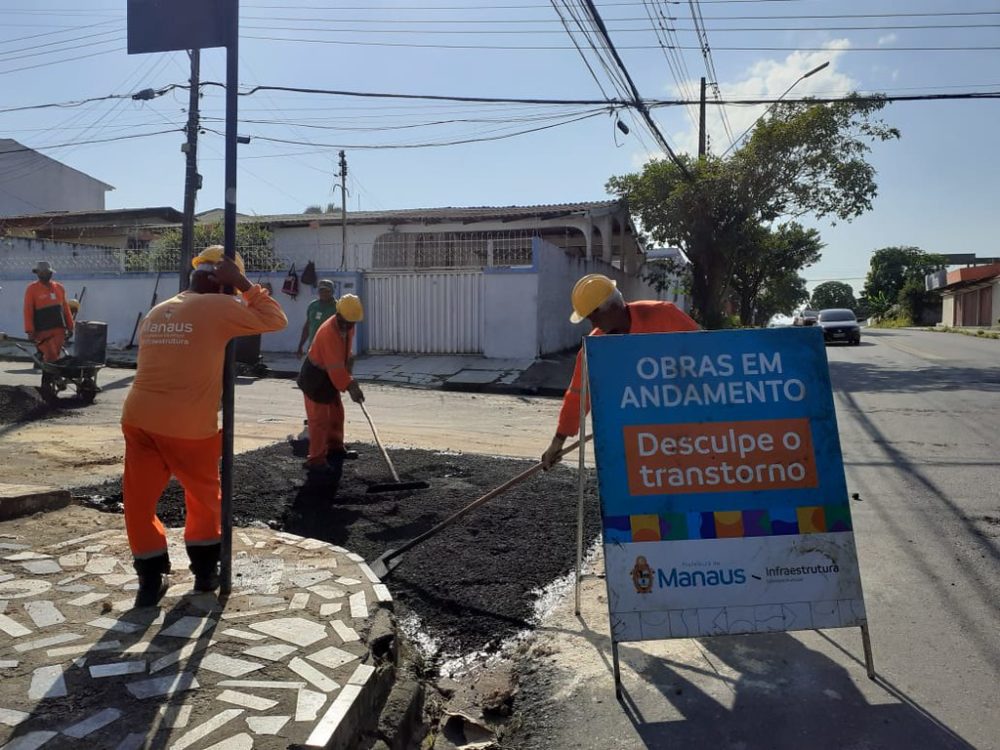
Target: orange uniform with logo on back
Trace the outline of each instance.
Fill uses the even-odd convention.
[[[140,329],[138,365],[135,380],[126,399],[121,422],[127,444],[123,488],[127,533],[135,558],[153,557],[163,553],[167,546],[163,525],[156,516],[156,505],[172,474],[184,486],[186,510],[185,541],[190,544],[216,543],[221,537],[219,465],[221,446],[218,419],[221,397],[225,345],[234,337],[281,330],[288,324],[280,305],[257,284],[240,298],[222,294],[182,293],[156,306],[146,317]]]

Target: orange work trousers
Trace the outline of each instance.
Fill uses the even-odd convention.
[[[344,451],[344,429],[345,413],[341,396],[338,392],[331,403],[318,403],[304,396],[305,408],[308,423],[309,443],[308,463],[314,465],[322,465],[326,463],[328,451]]]
[[[36,346],[42,356],[44,362],[54,362],[58,360],[62,357],[62,348],[66,338],[64,329],[59,328],[36,332]]]
[[[185,490],[185,543],[190,544],[214,543],[221,540],[221,491],[219,463],[221,455],[221,433],[202,439],[185,439],[158,435],[128,424],[122,424],[126,447],[123,482],[124,509],[127,535],[133,555],[138,559],[158,556],[168,550],[164,526],[156,514],[156,506],[172,475],[176,477]]]

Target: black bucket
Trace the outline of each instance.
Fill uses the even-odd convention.
[[[103,322],[86,321],[82,322],[77,321],[75,325],[75,329],[72,354],[78,361],[102,365],[106,364],[107,336],[107,324]]]

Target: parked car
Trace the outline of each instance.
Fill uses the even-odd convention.
[[[860,345],[861,329],[854,312],[848,309],[826,309],[819,312],[818,324],[823,330],[824,342],[829,343],[847,343],[853,345]]]
[[[797,312],[793,320],[793,326],[811,326],[816,324],[818,319],[819,313],[814,310],[807,309]]]

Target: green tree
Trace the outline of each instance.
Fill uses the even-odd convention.
[[[833,308],[845,308],[856,312],[858,305],[852,287],[844,282],[831,281],[820,284],[814,289],[811,299],[811,308],[818,310]]]
[[[237,248],[244,260],[248,271],[272,271],[284,266],[283,261],[274,254],[272,232],[266,225],[254,223],[238,223],[236,228],[237,240]],[[177,228],[168,230],[150,244],[149,250],[135,253],[130,259],[139,267],[129,270],[160,270],[167,271],[176,270],[179,264],[181,241],[181,230]],[[224,223],[219,223],[195,224],[193,243],[195,253],[209,245],[224,245]]]
[[[754,321],[754,325],[764,326],[770,318],[776,314],[790,315],[796,308],[808,301],[809,297],[806,280],[796,272],[790,271],[781,276],[769,278],[757,300]]]
[[[893,306],[905,302],[901,297],[904,287],[908,287],[905,304],[908,309],[902,311],[905,316],[933,299],[933,294],[929,298],[924,291],[924,276],[946,268],[946,259],[940,255],[930,254],[915,246],[893,246],[876,250],[872,255],[863,293],[869,303],[871,314],[877,317],[884,316]],[[913,320],[920,315],[909,315]]]
[[[815,263],[820,259],[823,246],[817,230],[804,228],[795,221],[779,225],[776,229],[760,226],[746,233],[747,244],[742,247],[733,262],[732,289],[738,305],[740,321],[743,326],[753,325],[756,319],[756,308],[761,293],[772,280],[786,279],[790,275],[795,275],[804,268]]]
[[[898,138],[899,132],[875,117],[886,102],[851,96],[831,104],[780,103],[756,127],[751,138],[728,158],[679,156],[689,175],[671,161],[651,160],[641,172],[612,177],[607,184],[608,191],[626,199],[647,232],[660,244],[681,246],[692,263],[692,295],[695,311],[705,328],[718,328],[724,319],[723,305],[728,296],[738,257],[762,224],[767,225],[783,216],[792,218],[807,214],[849,221],[869,210],[877,191],[874,168],[865,160],[871,142]]]

